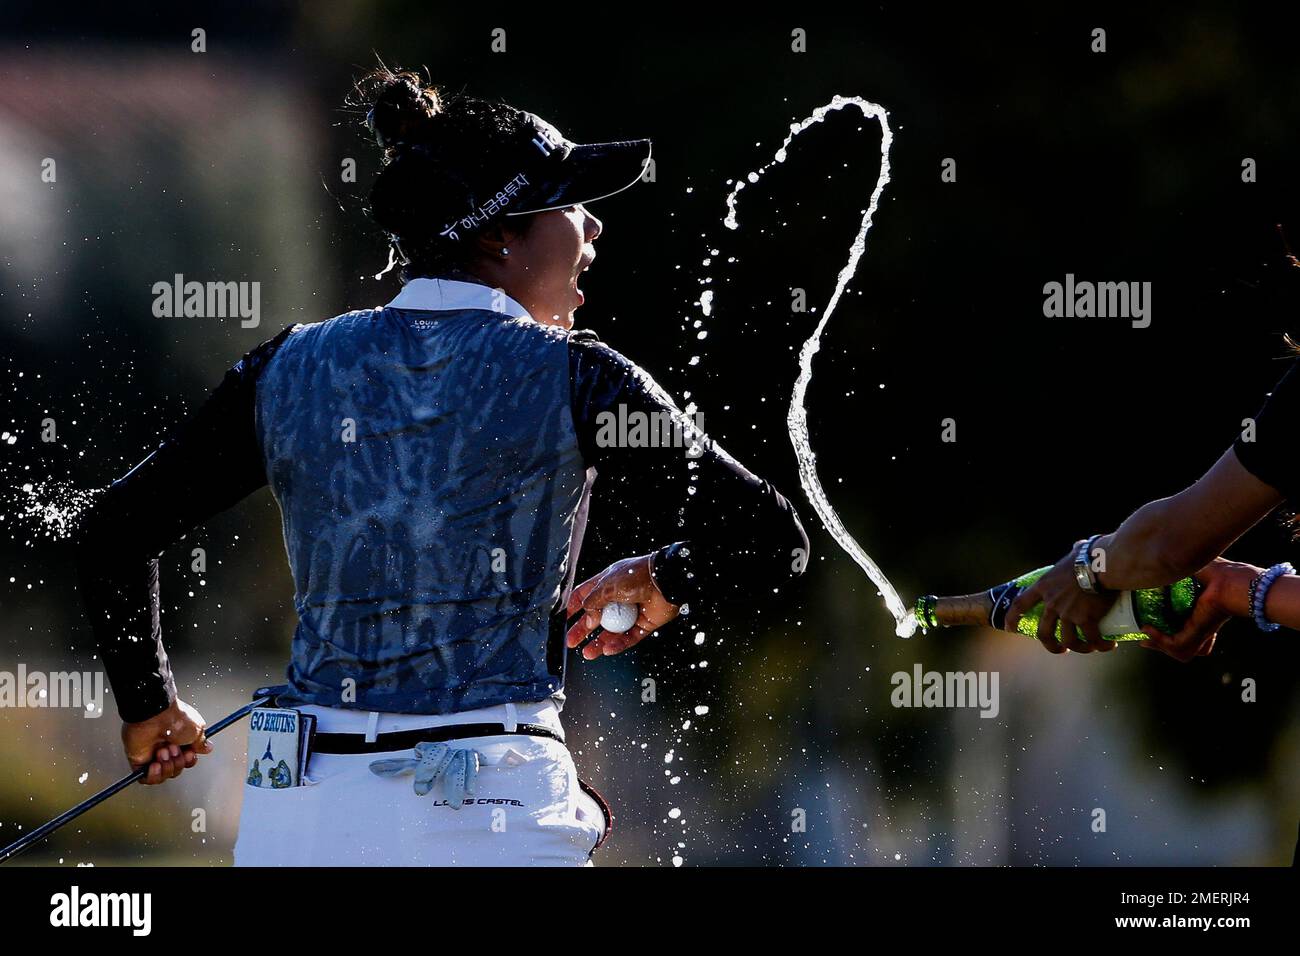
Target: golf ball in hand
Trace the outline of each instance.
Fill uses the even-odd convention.
[[[614,602],[603,606],[601,617],[601,625],[604,630],[613,633],[625,633],[633,627],[639,615],[639,610],[636,605]]]

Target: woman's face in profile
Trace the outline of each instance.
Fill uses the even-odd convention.
[[[537,322],[571,328],[574,322],[573,313],[585,300],[578,286],[581,273],[596,256],[592,243],[602,231],[602,223],[580,205],[533,214],[527,232],[510,240],[508,261],[501,261],[504,273],[501,284],[508,294],[525,307]]]

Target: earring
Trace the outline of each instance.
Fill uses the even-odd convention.
[[[508,256],[509,252],[508,248],[504,247],[501,250],[501,255],[504,256]]]

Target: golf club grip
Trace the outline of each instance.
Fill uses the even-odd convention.
[[[130,773],[91,797],[29,833],[0,851],[0,864],[4,863],[80,815],[141,779],[147,774],[148,765]],[[267,695],[256,699],[213,724],[205,728],[205,738],[210,738],[248,714],[253,709],[274,700],[274,695]]]

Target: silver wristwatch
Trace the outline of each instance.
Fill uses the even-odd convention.
[[[1102,535],[1098,534],[1090,537],[1081,543],[1075,555],[1073,568],[1076,582],[1081,589],[1090,594],[1097,594],[1104,590],[1091,566],[1091,553],[1095,542]]]

